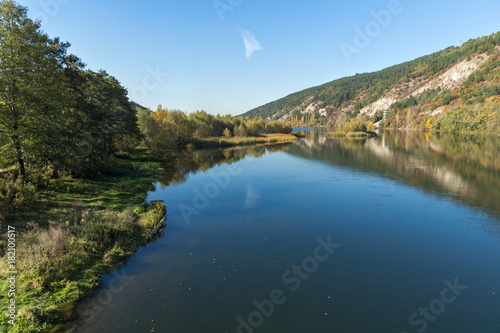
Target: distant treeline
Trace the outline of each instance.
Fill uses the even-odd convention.
[[[292,129],[288,124],[274,122],[266,123],[261,119],[245,119],[228,116],[213,116],[202,111],[189,115],[177,110],[169,111],[160,107],[156,112],[137,107],[129,101],[126,90],[117,79],[102,71],[95,72],[85,68],[85,64],[76,56],[67,52],[70,45],[56,38],[52,39],[41,30],[40,23],[27,18],[27,9],[10,0],[1,0],[0,14],[0,170],[10,170],[14,177],[29,180],[35,175],[49,172],[53,178],[58,178],[61,172],[76,176],[97,173],[111,163],[114,153],[136,147],[142,141],[156,153],[165,157],[165,152],[185,147],[191,140],[210,137],[231,136],[240,137],[257,136],[261,133],[290,133]]]
[[[176,110],[170,110],[165,109],[160,105],[155,112],[142,108],[137,108],[140,129],[144,136],[144,142],[149,149],[155,154],[159,156],[164,156],[174,150],[185,147],[195,140],[216,137],[255,137],[265,133],[278,133],[287,134],[292,132],[292,128],[289,123],[273,121],[267,123],[259,117],[253,119],[220,115],[214,116],[202,111],[189,114]]]

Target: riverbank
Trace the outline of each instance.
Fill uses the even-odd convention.
[[[332,138],[368,138],[375,137],[378,135],[374,132],[368,131],[367,132],[357,131],[355,132],[327,132],[326,136]]]
[[[73,316],[75,307],[80,300],[98,285],[103,275],[117,267],[163,227],[167,208],[160,202],[144,203],[148,191],[153,189],[161,164],[145,150],[137,149],[132,153],[118,157],[110,167],[97,176],[91,178],[79,179],[42,180],[30,209],[6,218],[4,225],[15,231],[15,260],[14,267],[17,272],[15,283],[15,297],[8,298],[11,285],[7,279],[11,270],[6,253],[7,245],[7,229],[2,227],[1,243],[2,259],[0,263],[0,295],[4,296],[0,301],[0,332],[54,332],[60,330]],[[15,301],[15,318],[8,317],[10,300]]]
[[[82,178],[38,179],[34,199],[23,201],[24,208],[6,217],[5,225],[16,229],[16,259],[15,268],[18,272],[16,278],[15,317],[12,325],[8,316],[9,269],[6,251],[8,247],[7,231],[3,227],[0,239],[0,295],[6,295],[0,301],[0,331],[5,332],[59,332],[73,318],[77,304],[101,283],[102,276],[120,265],[142,245],[155,236],[163,226],[166,208],[161,201],[144,204],[148,191],[154,190],[154,184],[160,171],[162,160],[150,154],[148,150],[137,148],[132,153],[120,155],[112,160],[109,166],[97,176]],[[298,139],[295,135],[267,134],[262,137],[234,138],[216,138],[204,142],[201,147],[232,147],[293,142]]]
[[[384,127],[380,127],[376,129],[379,131],[391,131],[400,132],[423,133],[445,135],[471,136],[495,137],[500,137],[500,132],[495,133],[495,132],[478,131],[478,130],[473,131],[467,130],[463,130],[455,131],[447,130],[425,129],[413,127],[407,128]]]
[[[291,134],[263,134],[258,137],[217,137],[195,140],[191,143],[192,147],[197,149],[210,148],[214,148],[235,147],[240,146],[259,145],[263,145],[284,143],[293,142],[299,138],[295,135]]]

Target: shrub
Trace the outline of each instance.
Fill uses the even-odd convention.
[[[342,130],[347,133],[352,132],[367,132],[367,128],[366,124],[362,121],[356,119],[352,119],[350,122],[346,123],[342,126]]]
[[[287,123],[283,122],[275,121],[270,121],[266,126],[266,132],[269,133],[276,133],[289,134],[291,133],[293,129],[291,125]]]
[[[233,134],[232,134],[230,129],[229,128],[225,128],[225,130],[223,132],[223,136],[228,138],[233,136]]]
[[[15,180],[7,176],[3,177],[0,176],[0,211],[8,215],[20,210],[29,208],[34,204],[36,197],[36,186],[32,184],[24,182],[21,178]]]
[[[259,136],[261,131],[265,128],[265,121],[259,118],[254,118],[254,119],[246,121],[245,125],[246,125],[248,136],[252,136],[254,137]]]
[[[154,201],[147,205],[147,210],[145,213],[141,214],[138,223],[145,231],[147,234],[161,227],[163,223],[164,217],[166,213],[166,206],[160,201]]]

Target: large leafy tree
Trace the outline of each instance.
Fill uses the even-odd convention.
[[[92,101],[93,105],[91,116],[95,118],[95,128],[100,132],[98,133],[102,150],[106,156],[110,156],[116,152],[117,148],[128,140],[133,140],[139,136],[139,132],[136,113],[128,99],[127,94],[127,90],[121,86],[118,80],[104,71],[94,72],[89,71],[87,74],[90,78],[90,86],[87,92]]]
[[[58,39],[52,39],[46,34],[41,31],[39,22],[35,22],[27,17],[27,9],[10,0],[1,0],[0,5],[0,133],[3,137],[0,143],[4,144],[1,151],[5,156],[12,155],[18,165],[20,176],[24,178],[26,174],[26,164],[31,158],[44,156],[48,158],[52,155],[49,148],[53,146],[49,142],[57,136],[58,125],[67,100],[65,81],[63,77],[63,66],[69,44],[63,43]],[[47,154],[37,154],[40,149]]]
[[[126,89],[121,86],[117,79],[109,75],[104,71],[95,72],[88,70],[75,69],[73,73],[68,71],[76,102],[74,108],[74,128],[76,132],[73,136],[74,141],[71,145],[78,151],[77,156],[70,161],[74,164],[77,160],[80,165],[73,165],[69,169],[83,171],[101,167],[105,160],[115,153],[118,149],[136,145],[140,136],[136,113],[128,99]]]

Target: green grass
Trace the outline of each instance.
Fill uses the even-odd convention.
[[[80,179],[67,178],[60,180],[41,179],[38,185],[39,189],[36,201],[28,210],[7,216],[6,224],[17,227],[16,267],[18,271],[16,301],[17,318],[14,325],[9,325],[7,315],[7,298],[0,299],[0,332],[54,332],[61,329],[73,317],[75,304],[97,286],[102,276],[120,264],[162,228],[166,209],[162,202],[143,205],[148,190],[152,189],[160,168],[159,163],[144,150],[138,149],[131,154],[114,160],[111,166],[96,177]],[[4,255],[0,261],[0,295],[7,295],[7,259]],[[5,230],[3,230],[1,249],[5,249]]]

